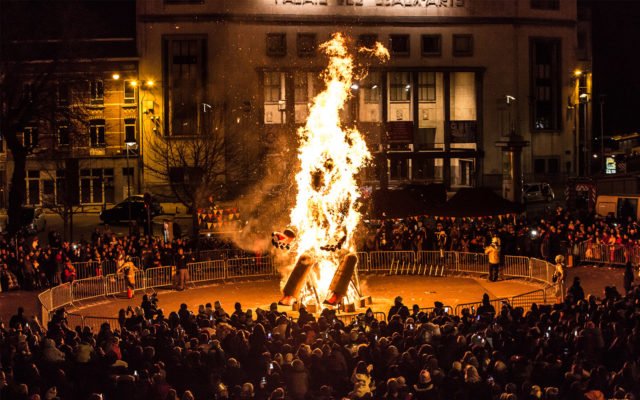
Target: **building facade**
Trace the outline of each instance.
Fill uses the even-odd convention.
[[[576,116],[571,112],[576,91],[575,69],[583,67],[578,60],[578,15],[576,1],[542,0],[219,0],[168,0],[137,2],[139,77],[161,83],[145,93],[141,130],[145,140],[186,140],[201,131],[211,110],[223,110],[220,126],[230,144],[240,146],[244,158],[256,161],[265,150],[271,155],[284,154],[294,147],[295,129],[305,122],[310,102],[323,85],[317,76],[327,61],[316,49],[335,32],[340,31],[352,38],[355,45],[367,46],[378,40],[390,49],[392,59],[384,66],[373,62],[368,75],[353,87],[353,97],[343,118],[364,132],[376,161],[365,177],[369,182],[444,182],[447,187],[484,186],[500,187],[504,162],[495,143],[508,134],[517,134],[530,144],[523,151],[524,180],[556,181],[577,173]],[[161,184],[145,172],[145,187]]]
[[[11,180],[16,164],[13,150],[8,145],[11,137],[17,139],[16,151],[26,153],[26,182],[25,205],[60,210],[64,204],[78,210],[95,210],[139,192],[141,183],[138,152],[139,128],[138,64],[134,23],[135,3],[120,3],[125,17],[109,12],[112,5],[107,2],[31,2],[11,1],[3,3],[2,68],[5,80],[3,84],[3,116],[12,121],[4,126],[2,153],[2,207],[6,206]]]

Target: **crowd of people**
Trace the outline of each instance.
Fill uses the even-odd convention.
[[[125,262],[127,257],[136,258],[136,265],[142,269],[163,266],[175,266],[180,250],[184,253],[190,252],[194,245],[188,238],[177,238],[166,243],[161,237],[150,238],[133,235],[120,236],[113,233],[107,225],[95,230],[88,241],[70,242],[63,241],[55,232],[50,233],[47,245],[41,245],[37,236],[23,237],[16,239],[0,239],[0,290],[5,291],[16,289],[39,290],[55,286],[61,283],[70,282],[78,278],[103,275],[116,272]],[[202,238],[199,244],[200,249],[234,249],[233,244],[227,240],[212,238]]]
[[[164,313],[156,296],[144,297],[140,307],[121,310],[118,323],[102,325],[98,332],[69,325],[64,310],[57,311],[45,329],[34,319],[27,319],[21,309],[0,332],[0,399],[271,399],[397,399],[486,400],[546,399],[637,399],[640,393],[640,288],[634,287],[622,294],[608,287],[601,300],[584,294],[577,282],[564,301],[554,306],[533,306],[527,310],[505,304],[496,310],[486,294],[479,308],[465,309],[460,316],[449,315],[439,301],[431,312],[423,312],[418,305],[408,308],[398,296],[385,319],[377,320],[371,309],[346,324],[325,308],[317,318],[302,307],[296,320],[278,310],[275,303],[267,310],[245,310],[239,302],[229,314],[219,302],[203,305],[192,311],[184,304],[171,314]]]
[[[602,218],[592,213],[575,213],[559,207],[537,218],[523,216],[506,216],[467,218],[451,218],[424,216],[401,219],[390,219],[368,223],[363,245],[364,250],[406,250],[423,251],[436,250],[470,252],[483,252],[490,244],[493,237],[500,237],[502,255],[521,255],[545,259],[552,262],[556,254],[575,257],[579,255],[579,244],[586,241],[590,243],[629,248],[640,245],[640,226],[637,220],[630,217],[618,220],[612,216]]]

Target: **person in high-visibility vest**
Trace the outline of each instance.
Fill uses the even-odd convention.
[[[485,254],[488,255],[489,267],[489,280],[494,282],[498,280],[499,275],[500,255],[500,239],[496,236],[494,236],[491,241],[491,245],[485,248]]]
[[[135,286],[135,273],[138,269],[131,260],[130,256],[126,256],[125,261],[123,265],[119,267],[116,273],[118,274],[123,273],[126,285],[127,285],[127,296],[129,299],[133,298]]]

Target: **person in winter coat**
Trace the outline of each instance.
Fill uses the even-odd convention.
[[[117,274],[123,274],[127,288],[127,296],[129,299],[133,298],[135,287],[135,273],[138,269],[131,260],[130,256],[127,256],[124,263],[117,269]]]
[[[628,260],[625,266],[624,277],[624,285],[625,293],[628,293],[631,289],[633,284],[634,278],[634,268],[632,264],[631,260]]]
[[[564,268],[564,255],[557,255],[555,258],[556,268],[552,278],[553,282],[555,283],[557,287],[555,295],[559,304],[563,302],[565,282],[566,278],[566,274]]]
[[[499,273],[500,255],[500,240],[496,235],[492,239],[490,246],[486,247],[484,251],[487,256],[488,254],[489,262],[489,280],[494,282],[498,280]]]
[[[309,390],[309,378],[308,373],[304,364],[301,360],[295,359],[292,363],[292,369],[289,374],[288,379],[288,392],[292,400],[300,400],[304,399],[307,394]]]
[[[438,392],[431,380],[431,376],[428,370],[421,370],[418,383],[414,384],[413,388],[415,395],[416,400],[439,400]]]
[[[42,356],[44,361],[50,363],[59,363],[65,361],[65,354],[56,347],[53,339],[47,338],[44,342]]]

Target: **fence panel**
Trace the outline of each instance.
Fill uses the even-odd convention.
[[[199,282],[206,281],[221,280],[225,279],[225,262],[221,260],[210,261],[191,263],[187,265],[189,273],[189,281],[194,283]]]
[[[458,271],[462,272],[480,274],[488,274],[489,271],[488,256],[482,253],[472,253],[458,252]]]
[[[546,294],[544,289],[539,289],[534,291],[533,291],[512,297],[510,303],[512,307],[523,307],[525,311],[528,311],[533,303],[535,303],[539,305],[547,303],[547,299]]]
[[[101,276],[95,277],[76,280],[72,283],[71,287],[72,297],[73,301],[78,301],[95,298],[101,296],[105,296],[105,278]]]
[[[531,268],[531,278],[539,281],[545,283],[552,284],[552,277],[555,267],[549,263],[543,260],[531,258],[530,262]]]
[[[478,308],[483,304],[481,300],[480,302],[465,303],[456,305],[455,310],[455,315],[462,316],[462,310],[466,308],[473,314],[477,312]],[[503,303],[509,303],[509,298],[499,298],[488,301],[494,307],[496,314],[499,314],[502,308]]]
[[[102,275],[102,271],[101,264],[97,262],[93,261],[88,261],[86,262],[76,262],[72,263],[72,264],[76,271],[76,277],[79,279],[94,277]]]
[[[76,327],[80,327],[81,329],[84,325],[83,320],[84,317],[82,315],[73,313],[67,313],[66,315],[67,323],[67,327],[72,330],[75,330]]]
[[[367,272],[369,269],[369,254],[366,252],[357,252],[356,254],[358,258],[358,262],[357,267],[359,272]]]
[[[105,295],[116,295],[120,293],[126,292],[127,286],[124,274],[111,274],[105,277]],[[138,269],[135,273],[134,290],[142,290],[146,288],[146,279],[144,271]]]
[[[530,278],[530,263],[528,257],[520,256],[516,256],[506,255],[504,261],[504,265],[502,271],[503,276],[508,277],[513,277]]]
[[[446,273],[456,272],[457,266],[457,253],[449,251],[421,251],[417,253],[417,270],[413,273],[419,275],[438,276],[442,276]]]
[[[117,317],[104,317],[88,316],[84,316],[82,321],[83,323],[83,327],[90,327],[93,332],[97,334],[101,328],[102,324],[107,323],[109,324],[112,330],[120,329],[120,325]]]
[[[167,286],[171,286],[173,283],[172,266],[164,266],[160,267],[150,268],[145,271],[146,282],[147,288],[153,288]]]
[[[53,306],[52,302],[53,302],[51,289],[48,289],[48,290],[41,292],[38,296],[39,301],[46,311],[49,312],[53,311]]]
[[[608,263],[608,257],[609,251],[607,246],[603,244],[597,244],[590,241],[586,241],[579,244],[580,254],[580,258],[582,262],[593,263]]]
[[[391,267],[397,264],[404,267],[415,264],[415,253],[412,251],[375,251],[369,253],[369,271],[376,273],[387,273],[390,271]]]
[[[234,258],[228,259],[226,263],[227,271],[227,278],[231,279],[236,277],[240,278],[249,277],[260,277],[273,276],[275,272],[271,257],[258,257],[254,258]]]
[[[50,311],[54,310],[72,303],[73,297],[72,299],[71,283],[68,282],[57,286],[51,289],[52,303],[51,301],[52,308]]]
[[[112,274],[115,274],[117,269],[117,265],[116,261],[112,260],[106,260],[102,262],[102,271],[104,276]]]

